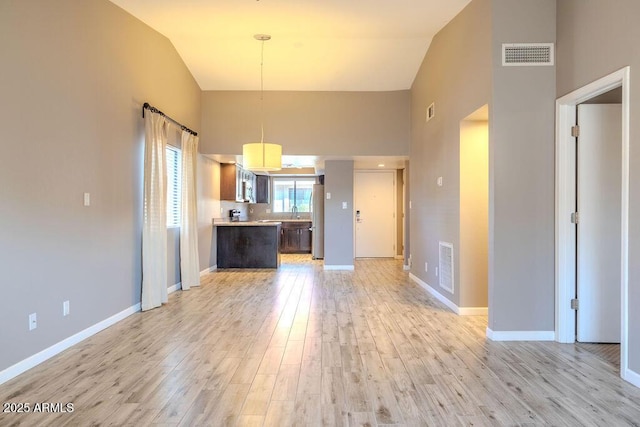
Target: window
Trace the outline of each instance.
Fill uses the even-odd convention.
[[[297,212],[311,212],[311,197],[313,185],[315,184],[315,177],[305,178],[288,177],[286,178],[274,178],[273,183],[273,212],[292,212],[295,206]]]
[[[181,151],[173,146],[167,145],[166,150],[167,174],[167,227],[180,227],[181,199]]]

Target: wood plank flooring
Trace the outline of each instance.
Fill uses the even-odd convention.
[[[619,379],[617,367],[575,345],[531,342],[508,343],[488,341],[485,337],[486,316],[457,317],[410,280],[397,260],[358,260],[353,271],[323,271],[321,261],[312,261],[309,256],[284,256],[280,270],[220,270],[203,277],[202,287],[172,294],[164,307],[130,317],[0,387],[0,402],[72,402],[74,413],[0,413],[0,425],[50,426],[127,425],[189,426],[194,425],[263,426],[392,426],[515,425],[609,426],[640,425],[640,390]]]

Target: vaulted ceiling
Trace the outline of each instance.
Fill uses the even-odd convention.
[[[327,91],[384,91],[409,89],[434,35],[468,4],[470,0],[168,0],[110,0],[164,35],[172,42],[202,90],[259,90],[260,83],[261,42],[254,39],[255,34],[269,34],[273,38],[264,44],[264,90]]]

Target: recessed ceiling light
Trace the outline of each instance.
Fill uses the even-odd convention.
[[[379,162],[378,167],[383,167],[386,165],[382,163],[380,163]]]

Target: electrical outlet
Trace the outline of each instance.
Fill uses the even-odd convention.
[[[37,328],[37,314],[35,313],[33,313],[29,315],[29,329],[30,331]]]
[[[68,316],[70,311],[69,301],[68,300],[63,302],[63,316]]]
[[[347,209],[348,205],[347,202],[342,202],[342,209]]]
[[[428,264],[426,261],[424,265],[425,272],[428,272]]]
[[[91,202],[90,193],[86,192],[83,195],[83,205],[86,207],[90,206]]]
[[[266,211],[267,214],[271,213],[271,209],[267,208]]]

